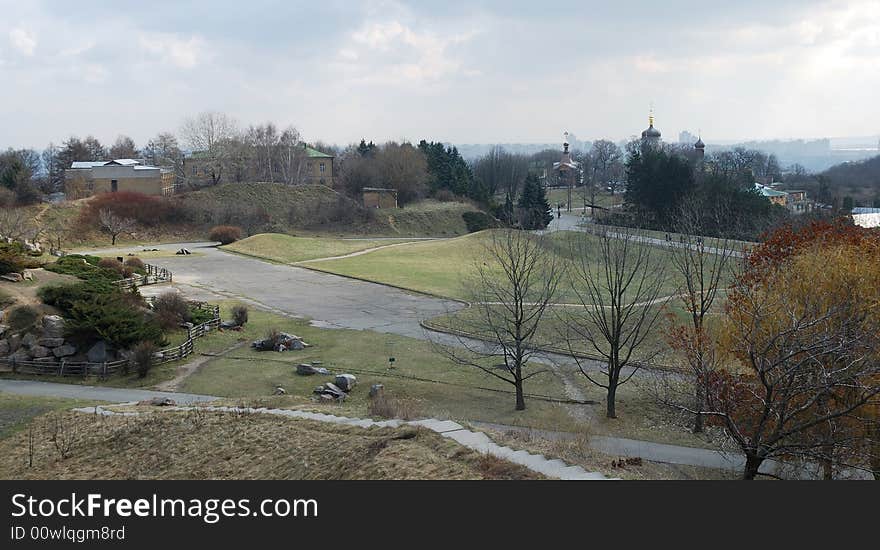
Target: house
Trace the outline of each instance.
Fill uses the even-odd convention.
[[[773,204],[785,207],[787,203],[787,192],[776,190],[769,186],[757,182],[754,184],[756,190]]]
[[[98,193],[123,191],[164,196],[173,194],[175,177],[172,170],[148,165],[139,159],[117,159],[108,161],[74,161],[70,168],[65,170],[65,191],[68,198],[79,198]]]
[[[573,160],[569,149],[568,132],[565,132],[565,136],[562,155],[560,161],[553,163],[553,172],[556,177],[557,185],[567,187],[574,187],[579,185],[579,172],[580,168],[579,163]]]
[[[856,225],[867,228],[880,227],[880,208],[857,207],[852,209],[852,217],[855,224]]]
[[[334,156],[317,150],[303,143],[306,155],[306,167],[303,182],[306,183],[327,185],[332,187],[334,175],[333,166]],[[396,202],[396,193],[395,195],[395,204]]]
[[[800,190],[783,190],[777,189],[778,183],[773,183],[766,185],[756,182],[755,187],[761,195],[767,198],[772,203],[786,208],[793,214],[801,214],[813,211],[816,206],[815,202],[807,197],[806,191]]]
[[[363,204],[365,208],[398,208],[397,197],[397,190],[395,189],[366,187],[362,189],[363,197]]]

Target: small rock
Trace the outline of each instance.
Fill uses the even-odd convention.
[[[69,344],[65,344],[57,347],[53,350],[53,354],[57,357],[66,357],[71,356],[76,354],[76,349],[73,345]]]
[[[59,338],[43,337],[38,340],[36,344],[49,348],[56,348],[64,344],[64,338]]]
[[[5,356],[9,354],[10,352],[10,346],[8,340],[4,339],[0,339],[0,356]]]
[[[0,336],[1,336],[6,333],[9,328],[11,328],[7,325],[4,325],[0,324]]]
[[[39,358],[43,358],[53,354],[49,348],[39,345],[32,345],[29,350],[29,355],[35,359]]]
[[[31,281],[34,280],[33,274],[32,270],[27,269],[22,272],[22,276],[23,280],[27,281]]]
[[[281,386],[279,385],[280,386],[276,386],[275,391],[274,389],[273,395],[284,395],[287,393],[285,389]]]
[[[356,385],[356,376],[349,374],[341,374],[336,376],[335,381],[335,385],[339,387],[342,390],[347,393],[351,391]]]
[[[164,398],[160,397],[155,397],[149,400],[148,404],[155,406],[175,406],[176,402],[172,399],[167,397]]]
[[[304,349],[304,343],[300,340],[296,339],[295,338],[290,345],[290,349],[296,350],[300,350]]]
[[[330,373],[326,368],[320,367],[314,367],[314,371],[318,374],[325,375],[329,375]]]
[[[21,339],[21,345],[25,347],[30,347],[36,344],[37,338],[32,333],[28,333]]]
[[[227,321],[222,321],[219,326],[224,329],[232,329],[238,327],[238,325],[235,321],[231,320]]]
[[[48,338],[64,338],[65,321],[62,317],[55,315],[47,315],[42,318],[43,337]]]
[[[317,373],[316,369],[312,365],[306,364],[299,364],[296,368],[296,374],[306,376],[313,375]]]
[[[380,395],[384,394],[384,384],[373,384],[370,388],[369,394],[370,398],[374,398]]]
[[[93,345],[87,352],[87,357],[89,362],[98,363],[102,363],[108,360],[108,351],[106,342],[102,340]]]

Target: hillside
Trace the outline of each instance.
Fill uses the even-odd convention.
[[[203,411],[151,413],[145,409],[141,415],[134,417],[99,417],[71,412],[38,417],[32,423],[35,442],[33,467],[28,467],[28,432],[22,429],[0,442],[0,473],[8,479],[533,479],[541,476],[521,467],[499,459],[485,457],[435,433],[410,427],[374,429],[335,426],[305,420],[282,420],[259,414],[212,413]],[[51,440],[52,429],[58,434],[58,419],[71,443],[69,455],[63,461]]]

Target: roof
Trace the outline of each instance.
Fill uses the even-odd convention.
[[[101,166],[105,165],[107,161],[74,161],[71,165],[71,169],[89,169],[97,166]]]
[[[756,182],[755,185],[755,189],[761,193],[765,197],[778,197],[787,196],[788,192],[775,190],[769,187]]]
[[[661,137],[661,132],[655,128],[652,123],[647,129],[642,132],[642,138],[651,137],[657,137],[657,138]]]
[[[309,158],[335,158],[331,155],[324,153],[306,145],[304,145],[305,150]]]
[[[852,209],[852,214],[880,214],[880,208],[862,207],[856,207]]]
[[[397,193],[397,189],[387,188],[379,188],[369,187],[366,187],[362,188],[363,193],[364,192],[390,192]]]
[[[139,165],[142,163],[138,160],[134,159],[115,159],[105,163],[105,165],[110,164],[120,165],[125,166],[130,166]]]

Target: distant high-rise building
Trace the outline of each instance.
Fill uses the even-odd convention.
[[[689,145],[693,144],[697,141],[698,137],[692,134],[689,131],[685,130],[679,133],[679,144],[685,144]]]

